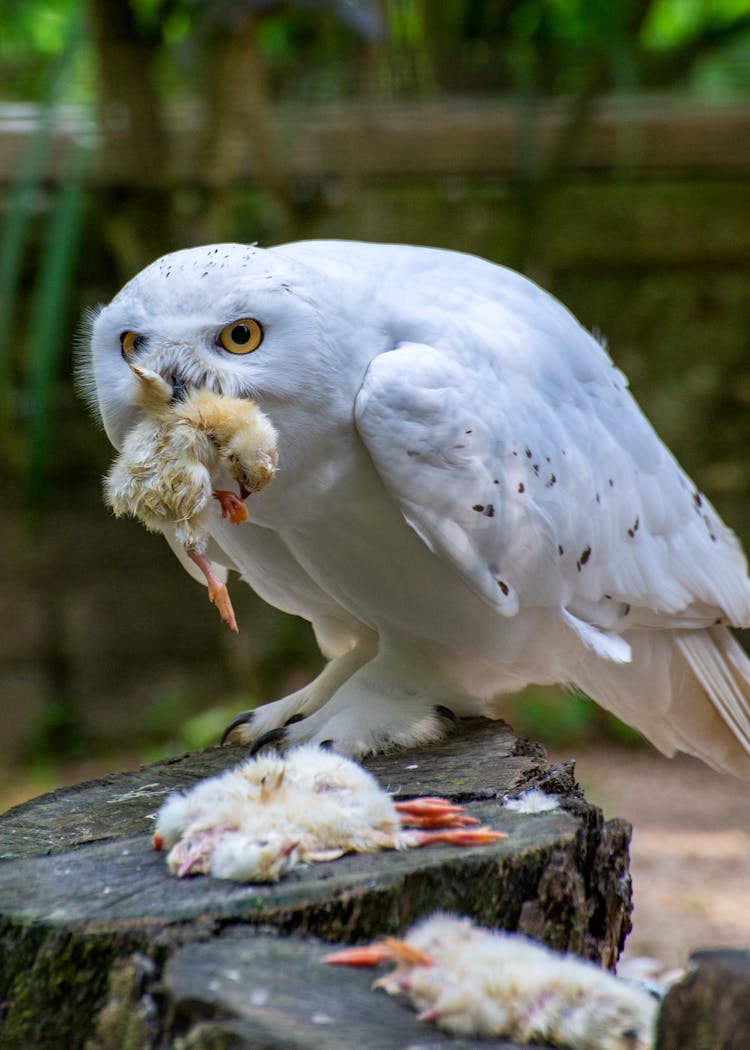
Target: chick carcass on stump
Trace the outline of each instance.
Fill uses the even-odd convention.
[[[251,399],[222,396],[204,388],[187,390],[179,395],[158,373],[130,364],[138,382],[134,399],[145,415],[126,434],[121,451],[105,478],[105,500],[117,516],[129,515],[139,519],[150,531],[161,532],[174,525],[176,538],[207,579],[209,597],[233,632],[238,630],[227,586],[220,580],[205,552],[209,534],[212,497],[220,503],[222,516],[239,525],[249,517],[243,500],[272,480],[277,464],[276,432],[266,416]],[[212,475],[223,465],[239,485],[239,494],[212,486]]]
[[[570,1050],[652,1050],[658,1002],[647,992],[620,979],[589,962],[554,951],[523,936],[481,929],[468,920],[446,915],[436,915],[414,926],[403,939],[389,938],[368,947],[347,948],[324,957],[325,963],[363,966],[394,960],[397,968],[374,983],[392,995],[404,994],[420,1012],[419,1017],[457,1035],[512,1039],[522,1043],[537,1042]]]
[[[485,827],[468,827],[478,822],[445,798],[421,798],[395,803],[374,777],[354,761],[312,745],[304,745],[280,757],[274,753],[259,755],[218,776],[204,780],[186,794],[172,793],[158,812],[153,840],[155,848],[169,848],[167,862],[171,871],[181,877],[201,873],[244,882],[273,882],[298,864],[336,859],[346,853],[411,848],[442,842],[457,845],[481,845],[506,837]]]

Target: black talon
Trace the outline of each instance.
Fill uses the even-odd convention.
[[[331,739],[327,739],[320,742],[319,749],[326,751],[330,751],[334,750],[334,741]]]
[[[250,749],[249,756],[252,757],[259,753],[264,748],[270,745],[274,745],[284,740],[287,734],[285,728],[281,727],[270,730],[263,734],[257,739]]]
[[[220,742],[220,746],[224,746],[229,736],[233,731],[237,727],[244,724],[248,724],[252,721],[255,712],[251,709],[240,713],[226,726],[222,734]]]
[[[455,726],[459,726],[459,718],[453,711],[446,706],[442,705],[436,705],[434,709],[436,714],[452,722]]]
[[[305,716],[300,713],[296,713],[289,718],[284,724],[285,727],[287,727],[303,720]]]

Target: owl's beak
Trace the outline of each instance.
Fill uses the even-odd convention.
[[[186,387],[185,380],[180,376],[175,374],[170,377],[171,379],[173,389],[172,393],[171,402],[173,404],[183,401],[185,397]]]

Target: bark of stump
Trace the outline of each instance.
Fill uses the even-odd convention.
[[[245,748],[213,749],[50,793],[7,811],[0,822],[0,1048],[123,1050],[130,1048],[289,1048],[395,1050],[406,1046],[481,1047],[487,1042],[458,1041],[422,1025],[405,1005],[368,990],[373,975],[318,965],[328,942],[356,942],[399,931],[438,908],[468,915],[487,925],[522,931],[553,946],[613,967],[630,926],[629,825],[617,819],[605,823],[600,810],[586,802],[574,779],[573,762],[550,768],[540,745],[517,739],[505,723],[471,719],[439,746],[375,757],[365,763],[397,798],[434,793],[450,797],[508,837],[487,847],[439,847],[352,857],[297,870],[274,886],[246,886],[205,877],[177,880],[168,874],[163,855],[150,847],[150,818],[170,791],[187,787],[242,760]],[[534,786],[559,797],[561,809],[526,816],[502,808],[502,800]]]
[[[660,1014],[657,1050],[747,1050],[750,1046],[750,951],[733,949],[712,949],[694,952],[687,963],[687,975],[667,992]]]

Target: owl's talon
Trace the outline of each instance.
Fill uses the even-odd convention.
[[[255,709],[249,709],[238,714],[235,718],[230,721],[224,729],[220,741],[220,746],[224,747],[229,737],[235,729],[242,725],[249,725],[252,721],[255,714]]]
[[[435,705],[434,710],[437,715],[452,723],[456,728],[459,724],[459,718],[451,709],[444,705]]]
[[[213,490],[212,495],[220,504],[222,520],[228,518],[231,524],[239,524],[247,520],[248,516],[248,511],[243,501],[244,497],[239,497],[233,492],[229,490]],[[242,486],[241,491],[247,492]]]
[[[250,750],[249,755],[251,757],[257,754],[266,747],[279,745],[285,740],[287,733],[284,728],[275,728],[263,734],[255,741]]]

